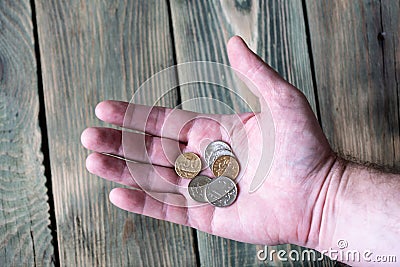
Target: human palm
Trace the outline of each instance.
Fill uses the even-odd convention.
[[[166,109],[159,107],[149,107],[114,101],[106,101],[99,104],[96,109],[96,115],[102,120],[110,123],[146,133],[146,135],[107,128],[87,128],[82,135],[82,143],[86,148],[96,151],[87,158],[87,167],[89,171],[104,178],[139,189],[115,188],[110,194],[110,199],[116,206],[129,211],[190,226],[209,233],[245,242],[260,244],[292,243],[303,245],[317,242],[323,202],[321,191],[325,188],[325,179],[335,158],[305,97],[295,88],[280,78],[278,74],[251,52],[240,38],[234,36],[228,44],[228,52],[232,66],[240,75],[248,78],[253,83],[250,87],[261,100],[261,112],[235,115],[204,115],[176,109]],[[182,152],[195,152],[201,156],[207,143],[215,140],[224,140],[230,144],[241,165],[241,171],[237,179],[239,191],[237,198],[233,205],[223,208],[214,207],[207,204],[194,206],[186,191],[188,181],[177,176],[173,168],[174,159]],[[255,179],[263,182],[258,189],[250,193],[251,182]],[[102,154],[104,152],[127,158],[135,162],[129,162]],[[274,152],[272,162],[265,162],[263,155]],[[273,131],[275,135],[262,135],[267,131]],[[206,174],[211,172],[205,169]]]

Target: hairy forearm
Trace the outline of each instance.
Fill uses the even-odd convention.
[[[375,169],[338,159],[327,178],[327,188],[321,214],[321,224],[317,249],[327,255],[354,266],[363,266],[368,262],[377,266],[377,261],[395,261],[400,262],[400,210],[400,175],[384,173]]]

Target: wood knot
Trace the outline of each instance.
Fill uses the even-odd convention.
[[[235,0],[235,8],[241,12],[245,13],[249,13],[251,10],[252,5],[252,1],[250,0]]]
[[[380,32],[377,37],[378,39],[378,40],[382,41],[385,40],[386,36],[386,32],[382,31],[384,32]]]

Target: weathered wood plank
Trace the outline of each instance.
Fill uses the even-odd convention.
[[[185,1],[173,0],[171,3],[172,17],[177,59],[178,63],[193,61],[211,61],[229,64],[226,52],[226,42],[232,35],[241,35],[248,43],[250,47],[254,50],[288,80],[302,90],[315,110],[315,103],[310,64],[306,39],[306,34],[301,1]],[[201,266],[224,266],[283,265],[330,266],[334,263],[327,260],[321,262],[262,262],[257,259],[257,251],[264,247],[241,243],[226,239],[214,237],[198,231],[198,238]],[[248,106],[232,93],[212,85],[203,84],[181,85],[181,96],[183,108],[189,110],[214,113],[229,112],[229,106],[234,112],[248,111]],[[229,88],[241,95],[253,106],[257,100],[242,91],[242,83],[235,77],[227,77],[222,77],[233,87]],[[302,248],[291,245],[286,245],[271,248],[275,249],[283,249],[287,251],[294,249],[301,251]],[[206,101],[199,97],[211,97],[221,101],[228,107]],[[190,77],[182,77],[185,73],[179,72],[179,79],[188,81]],[[218,75],[222,76],[219,72],[212,75]]]
[[[44,168],[42,164],[43,156],[40,150],[41,142],[41,134],[38,123],[39,103],[37,69],[35,54],[31,7],[29,1],[19,0],[15,1],[0,1],[0,159],[0,266],[53,266],[53,247],[51,241],[48,198],[45,183]]]
[[[330,1],[308,1],[307,6],[311,36],[312,48],[316,69],[316,79],[320,104],[323,129],[334,149],[343,155],[347,155],[360,161],[373,163],[399,169],[400,165],[399,112],[398,98],[400,54],[399,19],[400,9],[398,0],[378,1]]]
[[[58,234],[61,266],[194,266],[196,262],[191,229],[125,212],[111,205],[108,200],[108,193],[115,185],[89,174],[85,169],[85,158],[88,153],[80,146],[80,135],[85,127],[101,124],[95,120],[94,107],[100,101],[107,99],[130,100],[133,91],[152,74],[174,63],[167,5],[164,0],[144,1],[53,1],[37,0],[38,24],[48,129]],[[160,104],[167,106],[176,106],[178,99],[176,89],[161,99]],[[159,84],[159,88],[146,92],[141,98],[143,104],[162,88],[164,84]]]

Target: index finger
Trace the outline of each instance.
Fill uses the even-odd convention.
[[[103,121],[129,129],[140,131],[151,135],[158,136],[181,141],[182,142],[187,142],[187,136],[196,119],[199,114],[194,112],[186,111],[179,109],[173,109],[156,106],[148,106],[135,104],[119,101],[108,100],[98,104],[96,108],[96,116]],[[208,116],[213,118],[213,115]]]

